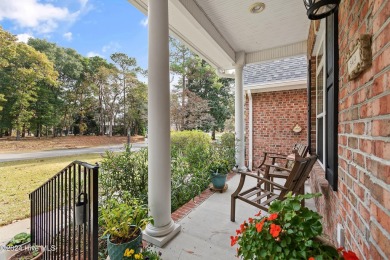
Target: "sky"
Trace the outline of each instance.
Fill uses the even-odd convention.
[[[30,37],[45,39],[62,47],[70,48],[74,49],[82,55],[87,56],[100,56],[109,60],[110,53],[119,52],[127,53],[128,56],[136,58],[138,65],[145,69],[147,68],[147,17],[134,7],[126,0],[0,0],[0,25],[6,30],[17,36],[20,41],[26,41]]]

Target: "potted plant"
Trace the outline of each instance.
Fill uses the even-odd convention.
[[[22,248],[26,246],[30,243],[31,239],[31,235],[25,232],[23,232],[16,235],[9,241],[8,241],[6,245],[7,249],[11,249],[16,247],[18,248]]]
[[[226,179],[228,173],[231,169],[229,162],[227,160],[219,158],[214,158],[210,163],[208,167],[208,172],[210,173],[211,177],[211,181],[215,189],[222,189],[225,187]]]
[[[45,249],[43,246],[32,246],[30,247],[26,247],[13,255],[9,258],[7,259],[10,260],[38,260],[43,259],[43,256]]]
[[[107,248],[110,259],[122,259],[126,249],[131,249],[138,254],[142,241],[142,231],[148,223],[153,223],[153,219],[148,216],[148,209],[146,205],[141,204],[138,199],[129,199],[125,201],[119,201],[116,199],[111,199],[106,201],[105,206],[101,208],[101,215],[105,231],[102,236],[107,235]]]
[[[325,239],[321,237],[322,231],[321,217],[318,213],[300,205],[302,200],[320,196],[322,194],[309,194],[293,196],[290,192],[283,201],[276,200],[270,206],[269,211],[270,215],[261,217],[261,211],[254,216],[259,218],[250,218],[240,225],[240,229],[236,230],[236,235],[231,237],[231,246],[238,244],[237,255],[245,259],[307,259],[311,260],[328,259],[340,259],[353,260],[358,259],[354,253],[341,248],[337,250],[334,246]]]

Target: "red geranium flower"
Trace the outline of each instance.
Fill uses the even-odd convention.
[[[256,214],[254,215],[256,216],[260,216],[261,215],[261,211],[260,211]]]
[[[268,218],[268,220],[272,221],[273,220],[277,218],[278,216],[278,214],[276,213],[271,214]]]
[[[261,232],[265,221],[265,219],[263,219],[263,220],[256,224],[256,226],[257,232]]]
[[[245,222],[240,225],[241,232],[244,232],[246,228],[247,224],[246,225],[246,221],[243,221]]]
[[[343,251],[342,254],[343,252],[343,256],[345,260],[359,260],[359,259],[355,253],[351,251]]]
[[[308,260],[315,260],[315,258],[313,257],[309,257]]]
[[[275,224],[271,224],[270,229],[270,233],[274,238],[278,237],[280,232],[281,232],[281,226]]]
[[[253,218],[249,218],[248,220],[250,224],[251,223],[253,222]]]
[[[231,246],[233,246],[237,243],[238,237],[238,236],[233,237],[232,235],[231,237]]]
[[[237,229],[236,232],[237,236],[238,235],[242,233],[240,229]]]

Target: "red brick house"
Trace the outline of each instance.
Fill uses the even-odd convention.
[[[245,124],[246,164],[250,168],[256,167],[259,163],[262,156],[262,151],[281,152],[286,153],[291,151],[291,149],[295,143],[307,143],[307,58],[304,56],[296,56],[287,58],[248,65],[244,69],[244,90],[246,95],[245,110]],[[302,130],[296,133],[292,130],[297,124]]]

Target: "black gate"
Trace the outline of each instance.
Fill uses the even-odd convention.
[[[49,180],[44,184],[30,194],[31,210],[31,233],[32,245],[40,245],[46,248],[44,259],[98,259],[98,166],[78,161],[74,161]]]

